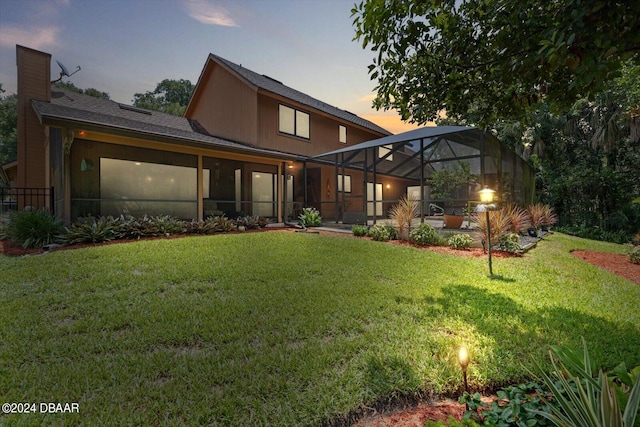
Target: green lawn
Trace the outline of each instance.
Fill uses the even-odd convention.
[[[296,233],[268,232],[146,241],[16,258],[0,257],[0,402],[78,402],[80,414],[26,414],[0,415],[0,424],[19,425],[61,424],[110,425],[316,425],[375,402],[401,395],[453,394],[462,383],[455,350],[463,342],[471,349],[470,385],[477,390],[526,379],[535,359],[546,362],[549,344],[561,343],[580,347],[583,335],[596,362],[609,368],[624,360],[630,366],[640,365],[640,287],[572,257],[569,249],[592,249],[622,253],[625,247],[554,234],[522,258],[494,259],[494,280],[487,276],[487,260],[448,256],[423,250],[364,240]]]

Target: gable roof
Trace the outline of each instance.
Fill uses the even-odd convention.
[[[311,108],[315,109],[345,121],[385,135],[391,135],[390,132],[374,123],[345,110],[335,107],[292,88],[285,85],[281,82],[270,77],[255,72],[216,55],[210,53],[208,61],[213,61],[221,65],[238,76],[247,83],[261,90],[275,94]]]
[[[87,130],[91,130],[187,145],[195,145],[210,148],[287,159],[297,157],[290,154],[256,147],[215,137],[208,134],[197,121],[156,111],[147,110],[66,90],[54,88],[51,93],[51,101],[47,102],[36,100],[32,100],[32,105],[41,123],[45,125],[58,126],[77,126]]]

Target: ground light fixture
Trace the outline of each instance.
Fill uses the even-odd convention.
[[[490,224],[489,211],[496,207],[492,204],[495,196],[495,191],[485,186],[479,193],[482,204],[478,206],[478,210],[480,211],[484,210],[486,217],[486,230],[487,238],[488,256],[489,270],[490,276],[493,276],[492,267],[492,257],[491,246],[490,233],[491,235]]]
[[[464,392],[468,393],[467,369],[469,362],[469,358],[468,349],[464,346],[460,346],[458,350],[458,361],[463,373],[464,387]],[[466,409],[469,410],[468,404],[466,404]]]

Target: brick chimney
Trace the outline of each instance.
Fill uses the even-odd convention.
[[[25,47],[16,45],[17,67],[17,111],[18,115],[17,126],[17,137],[18,141],[17,152],[17,168],[16,187],[37,187],[41,188],[49,186],[48,132],[45,126],[41,125],[32,107],[32,99],[50,102],[50,92],[51,82],[50,71],[51,55]]]

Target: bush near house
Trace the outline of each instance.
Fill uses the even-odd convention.
[[[440,236],[435,228],[428,223],[424,222],[412,230],[409,235],[410,241],[411,241],[419,245],[443,245],[443,240],[441,236]]]
[[[63,232],[64,228],[61,221],[49,212],[44,210],[36,211],[14,211],[9,214],[7,222],[2,226],[1,237],[7,239],[13,243],[21,246],[24,248],[31,248],[42,247],[49,244],[61,242],[60,236]]]

